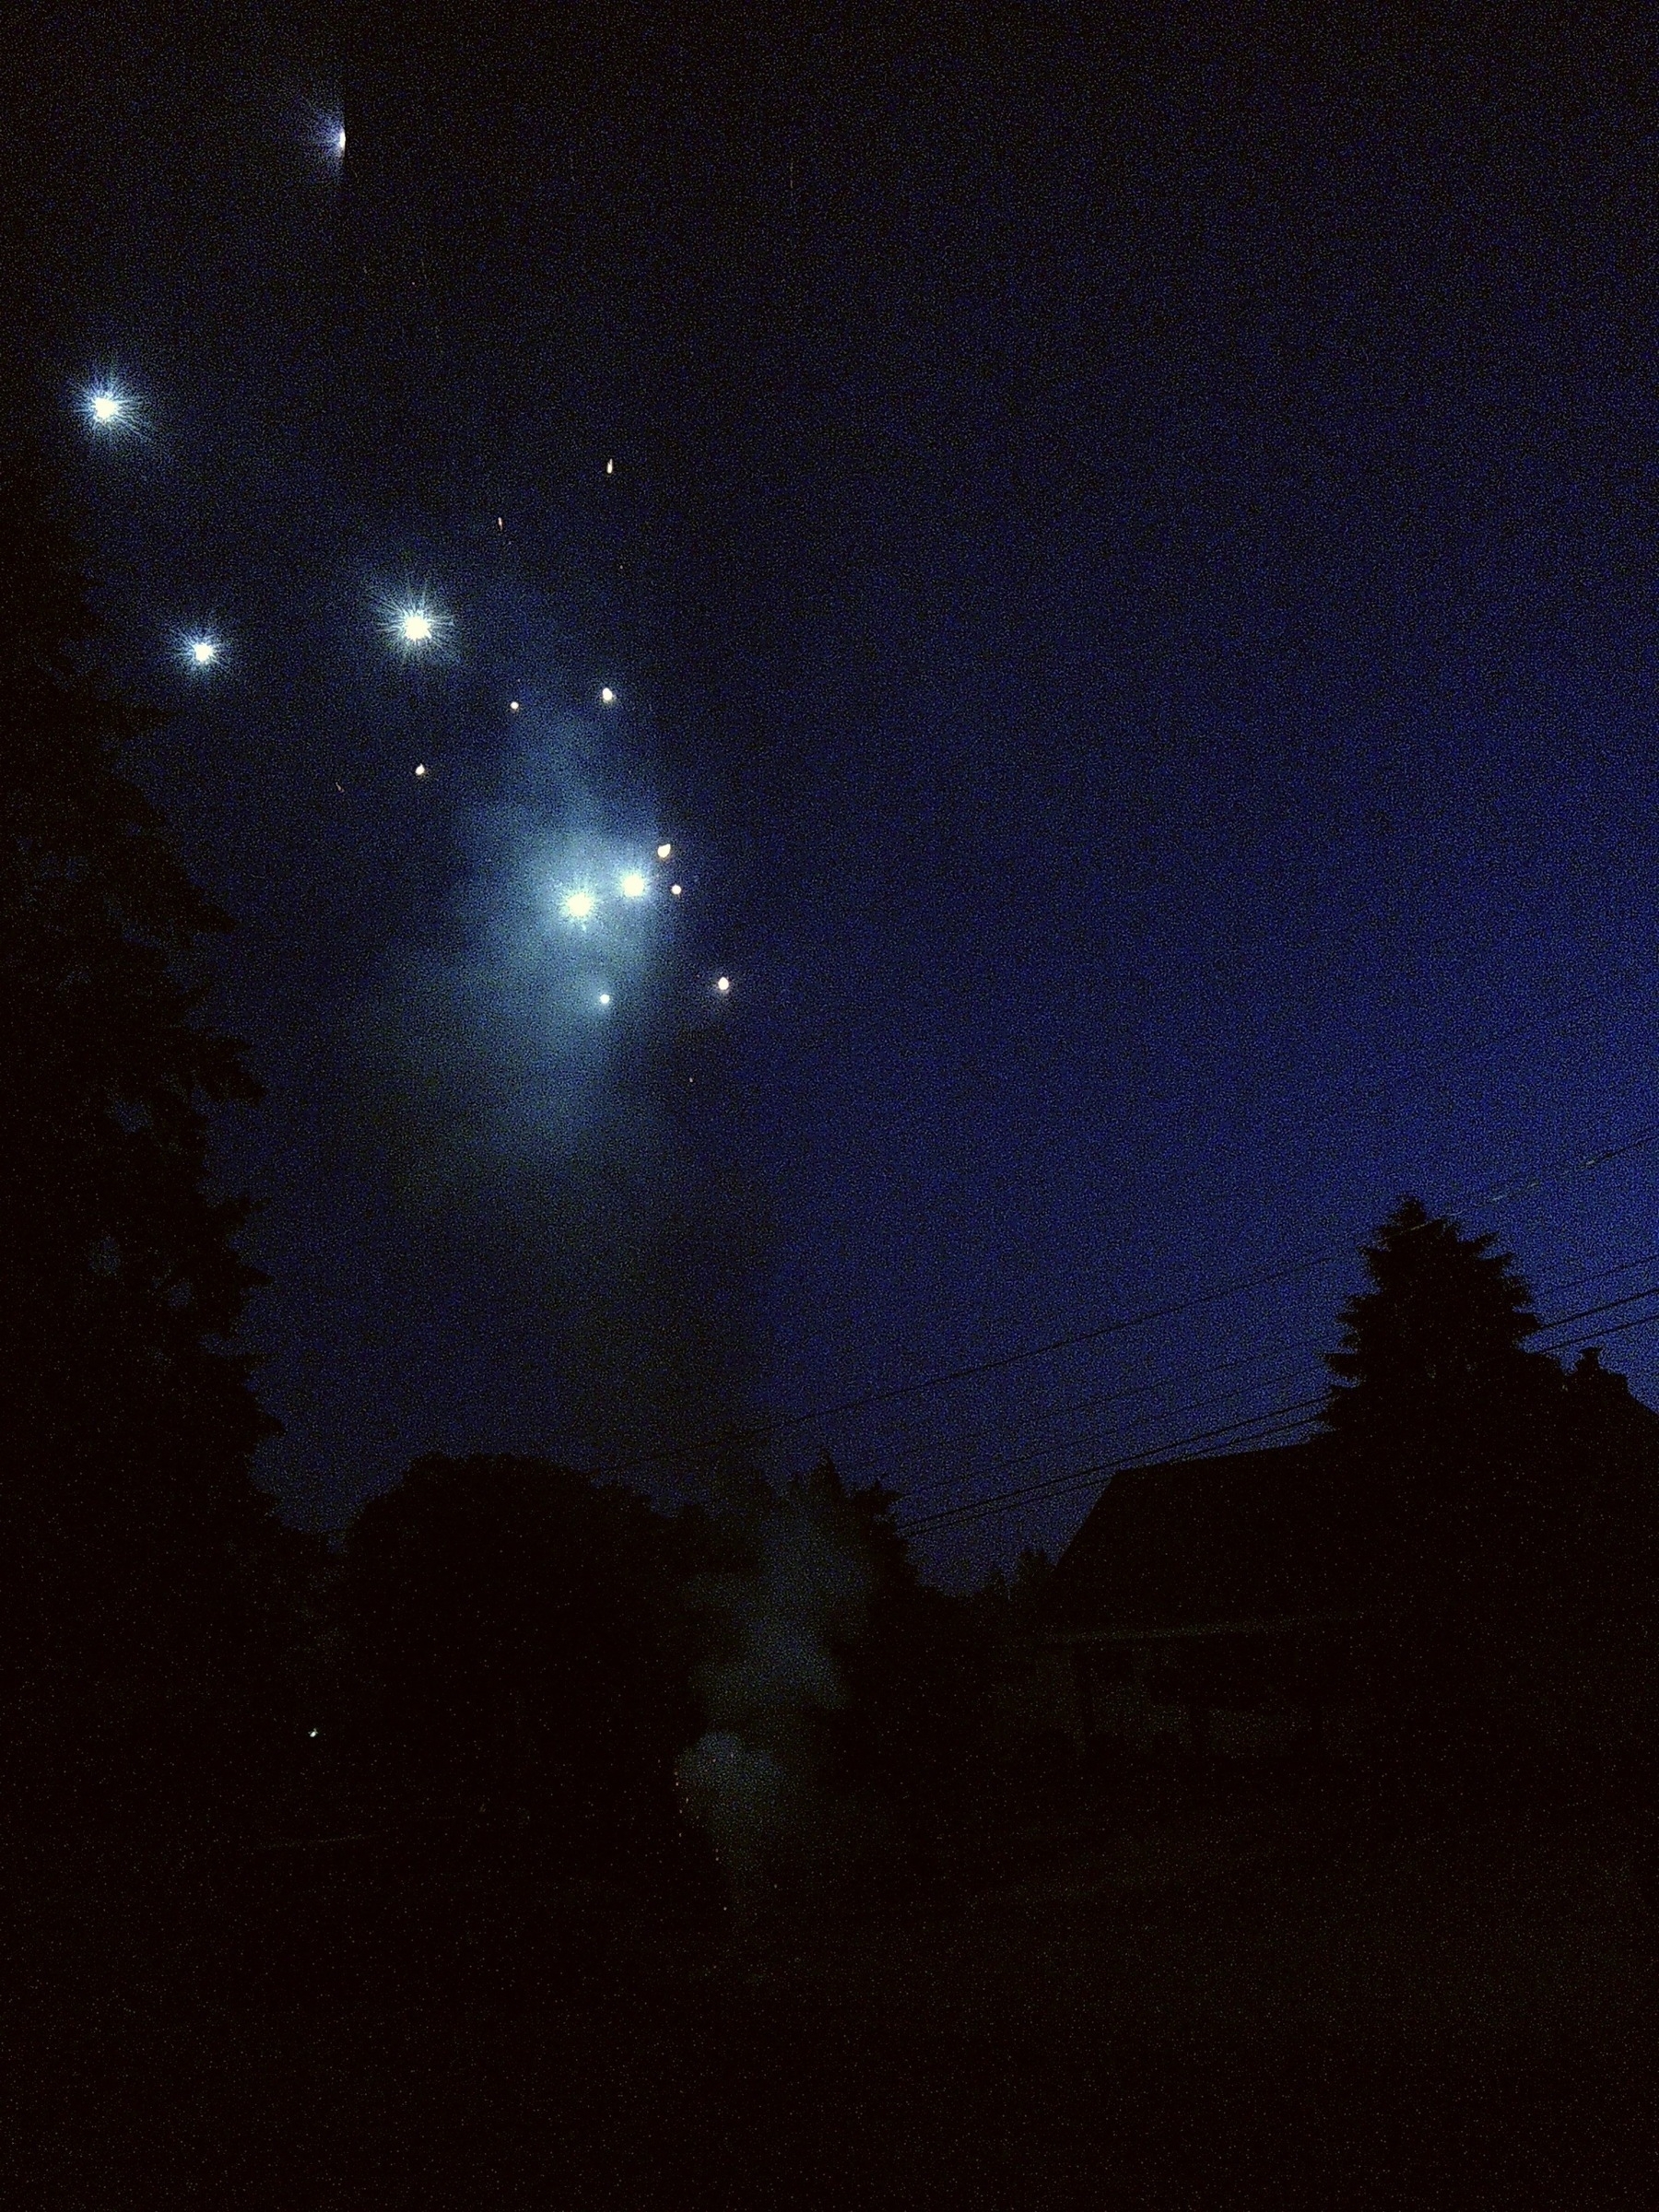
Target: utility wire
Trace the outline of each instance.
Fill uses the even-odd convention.
[[[1006,1371],[1064,1350],[1077,1348],[1253,1290],[1270,1287],[1348,1259],[1364,1245],[1335,1247],[1276,1267],[1259,1270],[1159,1306],[1146,1309],[1021,1348],[826,1405],[691,1442],[672,1444],[636,1457],[588,1470],[594,1477],[615,1477],[641,1471],[677,1458],[693,1459],[737,1447],[752,1450],[808,1427]],[[1535,1193],[1547,1182],[1598,1167],[1659,1142],[1659,1124],[1653,1124],[1613,1147],[1584,1156],[1571,1154],[1547,1163],[1530,1179],[1492,1187],[1484,1182],[1443,1201],[1430,1218],[1439,1220],[1462,1206],[1496,1204]]]
[[[1192,1446],[1238,1435],[1238,1431],[1299,1413],[1303,1417],[1265,1433],[1274,1436],[1306,1428],[1313,1417],[1312,1410],[1325,1403],[1323,1394],[1274,1407],[1248,1418],[1187,1435],[1171,1442],[1044,1479],[1041,1483],[1022,1485],[985,1499],[970,1500],[900,1524],[900,1533],[907,1535],[945,1524],[970,1519],[1018,1501],[1060,1494],[1156,1459],[1160,1451],[1182,1454]],[[1262,1435],[1244,1440],[1253,1445],[1265,1440]]]
[[[1074,1400],[1030,1417],[1033,1425],[1040,1426],[1130,1399],[1176,1388],[1181,1383],[1237,1369],[1260,1366],[1268,1359],[1320,1349],[1326,1340],[1321,1337],[1202,1364],[1167,1376]],[[901,1462],[916,1459],[938,1460],[987,1436],[1005,1431],[1009,1425],[1005,1418],[959,1431],[942,1441],[931,1435],[892,1452],[871,1451],[862,1462],[841,1469],[853,1475],[874,1469],[889,1473]],[[1659,1261],[1659,1252],[1650,1252],[1539,1286],[1543,1292],[1568,1290]],[[1065,1448],[1065,1439],[1031,1446],[976,1472],[991,1473],[1051,1450]],[[959,1479],[953,1474],[907,1487],[904,1495],[909,1500]],[[1538,1324],[1540,1331],[1559,1326],[1603,1309],[1594,1308]],[[1289,1380],[1299,1370],[1289,1369],[1264,1378],[1253,1387],[1266,1388],[1275,1381]],[[1219,1395],[1182,1410],[1192,1411],[1224,1399]]]
[[[907,1535],[972,1519],[1016,1503],[1060,1496],[1069,1490],[1145,1464],[1161,1450],[1179,1455],[1192,1446],[1326,1403],[1323,1396],[1289,1403],[1218,1429],[1186,1436],[1137,1453],[972,1500],[900,1524],[900,1533]],[[1566,1339],[1545,1348],[1552,1353],[1641,1327],[1659,1324],[1659,1310]],[[1624,1298],[1539,1324],[1540,1330],[1555,1328],[1659,1294],[1659,1284]],[[1290,1435],[1306,1429],[1313,1417],[1308,1412],[1303,1418],[1246,1440],[1253,1446],[1267,1441],[1269,1436]]]
[[[1253,1382],[1189,1403],[1160,1416],[1155,1416],[1107,1432],[1107,1438],[1134,1435],[1159,1425],[1230,1402],[1253,1392],[1283,1385],[1309,1376],[1306,1367],[1282,1368]],[[1098,1445],[1103,1439],[1066,1436],[1022,1450],[973,1469],[975,1478],[996,1474],[1057,1452],[1073,1450],[1090,1441]],[[902,1493],[907,1503],[960,1481],[959,1475],[936,1477],[924,1483],[912,1485]],[[941,1455],[948,1447],[941,1446]]]

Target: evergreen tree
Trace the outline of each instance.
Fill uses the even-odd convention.
[[[1347,1474],[1354,1532],[1380,1596],[1397,1606],[1441,1611],[1499,1603],[1538,1569],[1549,1499],[1545,1467],[1562,1406],[1563,1378],[1557,1361],[1524,1347],[1538,1324],[1529,1291],[1509,1254],[1494,1252],[1492,1236],[1468,1237],[1408,1197],[1382,1226],[1363,1255],[1371,1288],[1351,1298],[1341,1312],[1344,1347],[1325,1359],[1335,1378],[1322,1418]]]
[[[202,992],[182,971],[194,945],[229,924],[190,880],[157,813],[123,768],[124,747],[154,719],[101,680],[90,650],[96,630],[85,580],[39,469],[14,455],[0,468],[0,1500],[6,1708],[14,1728],[61,1774],[88,1757],[101,1791],[99,1743],[125,1745],[154,1794],[160,1741],[178,1751],[199,1712],[247,1662],[254,1563],[270,1547],[269,1507],[250,1480],[250,1457],[265,1424],[250,1388],[250,1361],[230,1344],[256,1274],[233,1247],[246,1207],[208,1191],[206,1108],[259,1095],[236,1046],[200,1019]]]

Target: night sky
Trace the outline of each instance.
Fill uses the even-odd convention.
[[[1606,1359],[1657,1399],[1659,1284],[1655,741],[1659,500],[1653,245],[1659,202],[1652,17],[1528,12],[1050,7],[265,9],[38,5],[6,54],[5,278],[29,362],[31,423],[73,490],[120,665],[175,714],[142,763],[198,876],[237,919],[212,1004],[250,1046],[268,1102],[224,1130],[223,1173],[263,1201],[250,1248],[273,1278],[249,1316],[281,1436],[260,1469],[294,1517],[333,1526],[424,1449],[547,1449],[607,1466],[747,1412],[790,1416],[1095,1331],[1089,1341],[784,1432],[769,1464],[786,1473],[824,1445],[937,1511],[1204,1434],[1220,1450],[1300,1419],[1365,1232],[1408,1189],[1512,1244],[1549,1316],[1608,1301]],[[950,1580],[1069,1534],[1094,1494],[1087,1483],[927,1531],[922,1557]],[[384,625],[418,605],[436,634],[407,652]],[[132,416],[100,431],[85,401],[108,382]]]

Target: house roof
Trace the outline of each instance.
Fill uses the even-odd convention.
[[[1314,1446],[1298,1445],[1122,1471],[1113,1475],[1058,1564],[1050,1599],[1055,1627],[1167,1631],[1211,1623],[1303,1617],[1353,1608],[1363,1603],[1359,1577],[1340,1539],[1329,1465]]]

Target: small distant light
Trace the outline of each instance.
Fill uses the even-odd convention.
[[[520,702],[515,700],[510,702],[510,712],[516,712],[520,711]]]
[[[656,850],[656,856],[659,861],[667,861],[672,855],[672,845],[666,841],[659,844]]]
[[[731,988],[730,979],[723,975],[717,981],[715,987],[718,993],[722,994],[729,994]]]
[[[671,885],[671,895],[676,898],[682,897],[682,886],[677,882]]]
[[[575,921],[584,921],[592,916],[596,908],[597,900],[594,893],[587,889],[578,889],[568,893],[562,902],[562,911],[567,917]]]
[[[606,473],[607,477],[614,475],[614,469],[615,467],[614,459],[607,459],[606,465]]]
[[[343,156],[347,147],[347,131],[342,125],[336,133],[335,141],[335,149],[338,154]]]
[[[502,531],[504,528],[504,518],[498,516],[498,531]]]
[[[616,694],[610,687],[602,687],[600,693],[600,699],[602,703],[608,705],[615,703]]]
[[[310,1739],[316,1739],[319,1735],[319,1729],[313,1726],[308,1731]]]
[[[631,900],[642,899],[648,891],[648,879],[642,871],[633,870],[624,874],[619,880],[619,888],[623,897]]]
[[[612,1002],[610,993],[600,993],[598,996],[598,1004],[603,1007],[608,1007]]]
[[[414,772],[417,779],[425,779],[429,772],[426,763],[421,763],[417,765]]]

